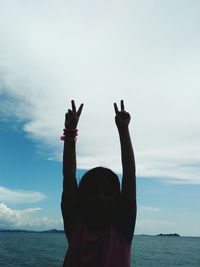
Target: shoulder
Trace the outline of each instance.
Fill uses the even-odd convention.
[[[126,217],[134,219],[135,216],[136,218],[136,203],[134,199],[131,199],[125,196],[125,195],[121,193],[117,196],[116,200],[115,205],[117,212],[120,216],[121,218],[121,215],[126,215]]]

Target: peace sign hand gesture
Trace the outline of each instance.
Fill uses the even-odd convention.
[[[121,100],[121,111],[119,111],[119,110],[116,103],[114,103],[114,107],[116,115],[115,117],[115,121],[118,129],[119,130],[126,128],[127,128],[130,122],[131,117],[129,113],[125,111],[124,104],[123,100]]]
[[[76,106],[74,100],[71,101],[72,109],[68,109],[68,111],[65,115],[65,128],[68,129],[76,129],[77,127],[78,122],[83,108],[83,104],[81,104],[77,112],[76,110]]]

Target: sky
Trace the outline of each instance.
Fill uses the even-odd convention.
[[[65,113],[70,106],[71,98],[79,105],[85,103],[78,128],[79,132],[77,144],[77,176],[79,180],[86,170],[96,166],[103,166],[111,168],[121,176],[121,165],[119,139],[115,124],[113,103],[124,99],[126,109],[131,115],[130,131],[135,152],[137,173],[137,193],[138,213],[135,234],[156,234],[162,232],[176,232],[182,235],[200,236],[200,216],[198,204],[200,200],[200,127],[199,119],[200,83],[199,71],[200,67],[200,21],[199,14],[200,2],[195,0],[158,1],[150,0],[65,1],[35,0],[1,0],[0,16],[0,178],[0,228],[9,229],[31,229],[40,230],[53,228],[62,229],[63,225],[60,209],[60,199],[62,188],[62,153],[63,143],[59,140],[63,127]]]

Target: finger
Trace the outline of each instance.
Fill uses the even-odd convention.
[[[124,108],[124,102],[125,101],[121,100],[121,111],[122,111],[126,110]]]
[[[77,112],[77,115],[80,116],[83,108],[83,104],[81,104]]]
[[[72,107],[72,111],[76,113],[76,108],[74,100],[72,100],[71,103]]]
[[[74,112],[70,109],[68,109],[68,115],[74,114],[72,113]]]
[[[115,114],[116,113],[117,115],[119,111],[116,103],[114,103]]]

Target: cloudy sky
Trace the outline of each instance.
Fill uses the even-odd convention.
[[[69,107],[71,99],[75,99],[77,105],[84,102],[84,108],[79,126],[79,133],[77,147],[79,179],[86,169],[99,165],[110,167],[120,174],[121,170],[120,159],[119,141],[114,121],[113,103],[124,99],[126,108],[132,117],[130,129],[136,156],[138,187],[137,195],[139,208],[136,233],[178,232],[184,235],[200,235],[200,215],[198,211],[198,203],[200,199],[200,125],[199,121],[200,103],[200,20],[199,16],[200,2],[195,0],[158,1],[150,0],[65,1],[1,0],[0,16],[0,143],[1,147],[0,162],[0,228],[21,228],[34,229],[63,228],[60,210],[60,197],[62,181],[62,144],[59,140],[63,127],[64,114]]]

